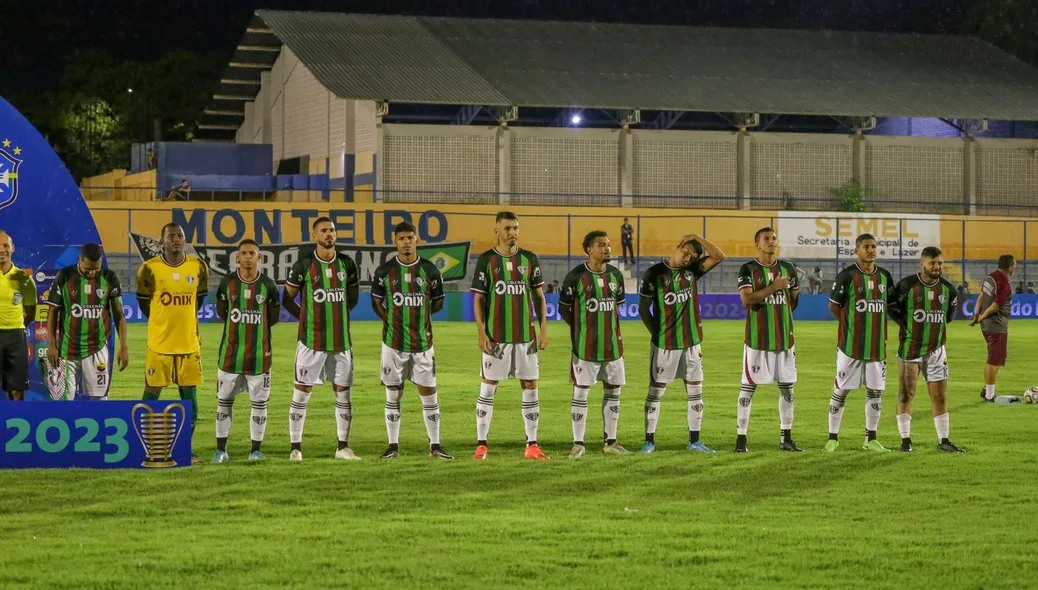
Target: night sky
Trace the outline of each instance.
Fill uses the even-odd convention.
[[[935,33],[958,33],[970,9],[983,0],[705,0],[701,1],[537,0],[487,0],[463,1],[425,0],[340,1],[324,0],[169,0],[154,2],[135,0],[42,0],[31,4],[23,2],[21,10],[4,9],[0,24],[0,54],[3,64],[0,79],[0,95],[48,89],[61,77],[63,60],[75,49],[101,49],[120,59],[148,60],[172,50],[212,52],[229,56],[254,10],[260,8],[467,17],[517,18],[743,27],[796,28]]]

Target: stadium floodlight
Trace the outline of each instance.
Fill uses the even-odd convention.
[[[133,88],[127,88],[127,92],[130,94],[132,94],[134,92]]]
[[[571,123],[574,125],[578,125],[582,122],[582,117],[578,114],[571,116]]]

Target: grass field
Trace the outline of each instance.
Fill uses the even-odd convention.
[[[458,459],[449,463],[428,460],[420,405],[410,385],[403,400],[402,458],[394,463],[377,460],[385,445],[382,390],[378,385],[378,325],[354,324],[357,362],[352,445],[365,462],[336,462],[332,394],[327,387],[316,391],[309,405],[303,464],[288,463],[287,416],[295,326],[279,325],[265,464],[247,464],[249,402],[239,400],[229,448],[233,463],[154,472],[34,471],[0,473],[0,588],[243,587],[553,587],[1018,588],[1038,586],[1038,455],[1035,440],[1038,407],[982,405],[978,396],[985,356],[979,329],[953,323],[949,342],[951,438],[970,452],[962,457],[939,454],[925,390],[921,390],[914,412],[915,453],[867,454],[859,449],[863,428],[863,389],[850,395],[840,451],[825,455],[827,409],[834,368],[835,323],[802,323],[797,326],[799,373],[794,437],[807,452],[796,455],[778,452],[777,390],[763,386],[756,394],[750,429],[750,455],[733,454],[742,326],[740,322],[707,322],[704,442],[720,451],[714,458],[685,453],[685,399],[676,385],[664,399],[656,455],[620,457],[591,453],[579,462],[565,459],[570,443],[568,349],[563,325],[552,324],[552,346],[541,356],[541,444],[553,461],[538,463],[522,460],[523,434],[517,383],[502,384],[497,395],[488,462],[471,462],[479,363],[472,324],[436,325],[443,443]],[[648,343],[640,324],[625,323],[628,383],[623,395],[619,442],[635,450],[641,443]],[[1000,378],[1000,394],[1018,394],[1037,381],[1038,321],[1013,324],[1009,366]],[[131,326],[131,368],[115,377],[114,399],[138,399],[143,379],[144,326]],[[194,441],[197,452],[208,460],[213,451],[214,380],[199,390],[203,416]],[[878,437],[890,448],[899,443],[894,417],[896,384],[891,380]],[[214,379],[218,327],[207,324],[203,336],[207,378]],[[588,439],[601,430],[600,387],[593,389]]]

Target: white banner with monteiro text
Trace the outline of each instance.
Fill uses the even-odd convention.
[[[777,231],[781,249],[780,256],[787,258],[829,258],[854,259],[854,242],[858,236],[865,233],[872,234],[878,241],[879,259],[918,258],[922,249],[928,246],[940,246],[940,215],[913,214],[909,219],[895,214],[873,213],[845,213],[784,211],[779,213]]]

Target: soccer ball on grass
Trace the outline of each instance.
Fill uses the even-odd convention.
[[[1032,386],[1027,389],[1024,393],[1023,399],[1024,403],[1031,404],[1038,404],[1038,386]]]

